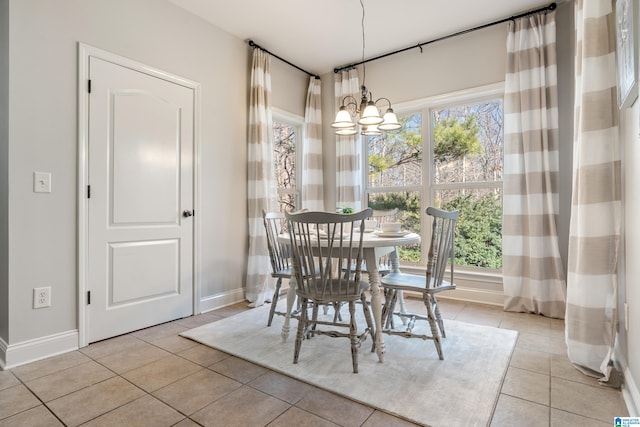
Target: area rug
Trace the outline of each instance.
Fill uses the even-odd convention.
[[[439,360],[433,342],[387,335],[383,336],[387,347],[384,362],[379,364],[377,354],[371,352],[371,339],[366,340],[359,351],[359,374],[352,373],[351,353],[348,339],[319,336],[304,341],[298,363],[292,363],[297,320],[291,319],[291,334],[285,343],[281,338],[281,329],[284,318],[276,315],[271,327],[266,327],[269,304],[237,315],[183,332],[182,336],[321,388],[419,424],[433,426],[485,426],[489,424],[517,338],[517,332],[445,319],[446,338],[442,340],[444,360]],[[427,322],[419,321],[414,329],[428,328]]]

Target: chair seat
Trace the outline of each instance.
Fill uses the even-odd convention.
[[[430,293],[434,293],[442,291],[455,289],[456,285],[443,280],[441,285],[436,288],[426,288],[425,283],[426,279],[425,275],[420,275],[396,272],[383,276],[381,279],[381,284],[386,288],[392,288],[398,290],[403,290],[421,293],[425,292]]]
[[[275,271],[272,273],[272,277],[279,278],[277,277],[285,278],[289,278],[293,275],[293,271],[291,266],[286,268]]]
[[[352,300],[355,301],[360,299],[362,293],[370,289],[370,283],[361,280],[359,283],[359,291],[357,294],[343,295],[339,295],[340,283],[341,279],[332,279],[329,289],[326,290],[327,298],[319,298],[318,294],[314,295],[307,295],[300,290],[296,289],[297,294],[302,297],[308,298],[320,304],[324,303],[335,302],[348,301]]]

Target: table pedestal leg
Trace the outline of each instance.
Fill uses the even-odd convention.
[[[395,273],[400,272],[399,263],[399,257],[397,247],[395,247],[393,251],[389,254],[390,258],[391,266],[391,270]],[[399,302],[400,309],[399,310],[400,313],[405,314],[406,312],[405,302],[403,293],[402,289],[396,292],[397,298],[397,302]],[[407,317],[401,316],[402,323],[406,326],[408,322]]]
[[[365,250],[364,252],[366,261],[368,277],[371,287],[371,305],[375,326],[375,332],[376,352],[380,362],[384,362],[384,356],[386,349],[382,336],[382,302],[380,288],[380,277],[378,272],[376,255],[374,250]]]
[[[287,339],[290,331],[290,320],[294,302],[295,302],[296,296],[295,287],[296,289],[296,281],[293,275],[289,281],[289,286],[287,294],[287,305],[286,309],[285,318],[282,329],[281,334],[282,340],[284,343]]]

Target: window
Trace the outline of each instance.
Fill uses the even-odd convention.
[[[495,91],[489,94],[466,94],[462,96],[441,97],[436,101],[427,101],[398,115],[403,126],[397,133],[367,138],[368,177],[366,192],[369,206],[375,209],[399,208],[401,212],[399,219],[405,229],[420,233],[428,224],[424,212],[427,206],[436,206],[448,210],[460,209],[455,247],[456,267],[491,269],[502,269],[501,240],[502,210],[503,121],[502,91]],[[428,242],[425,238],[420,247],[399,248],[402,261],[420,264],[427,258]]]
[[[300,204],[299,196],[300,192],[298,188],[299,178],[296,173],[296,168],[301,164],[299,144],[301,140],[301,127],[302,119],[295,118],[282,113],[273,113],[274,168],[277,187],[279,209],[283,212],[296,210]]]

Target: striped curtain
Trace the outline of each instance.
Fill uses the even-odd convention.
[[[336,170],[337,198],[336,202],[338,207],[352,207],[356,211],[361,209],[362,190],[361,157],[361,151],[360,136],[356,134],[352,136],[336,136]],[[342,102],[343,98],[348,95],[353,96],[359,102],[361,95],[357,71],[355,68],[347,71],[342,71],[334,75],[335,82],[336,112]]]
[[[247,165],[248,175],[248,200],[249,246],[245,298],[251,302],[251,306],[258,306],[263,304],[268,292],[268,280],[270,276],[270,264],[264,225],[262,218],[262,209],[271,210],[269,206],[276,206],[272,200],[277,192],[273,168],[273,132],[272,127],[271,98],[270,55],[259,49],[254,49],[251,76],[250,93]]]
[[[621,229],[621,166],[616,88],[614,11],[611,0],[578,0],[575,5],[576,47],[575,113],[572,210],[570,228],[567,303],[565,322],[565,332],[569,358],[574,365],[587,374],[599,377],[601,382],[607,382],[611,374],[610,362],[613,355],[617,314],[617,276]]]
[[[555,24],[555,11],[545,14],[537,14],[509,22],[507,44],[507,68],[505,80],[504,114],[503,243],[504,308],[508,311],[535,313],[562,319],[565,313],[566,283],[558,245],[557,226],[559,198],[558,193],[558,114]]]
[[[309,83],[306,101],[305,114],[303,151],[302,184],[302,208],[306,208],[313,211],[324,211],[323,172],[322,147],[322,126],[321,103],[321,81],[312,76]]]

